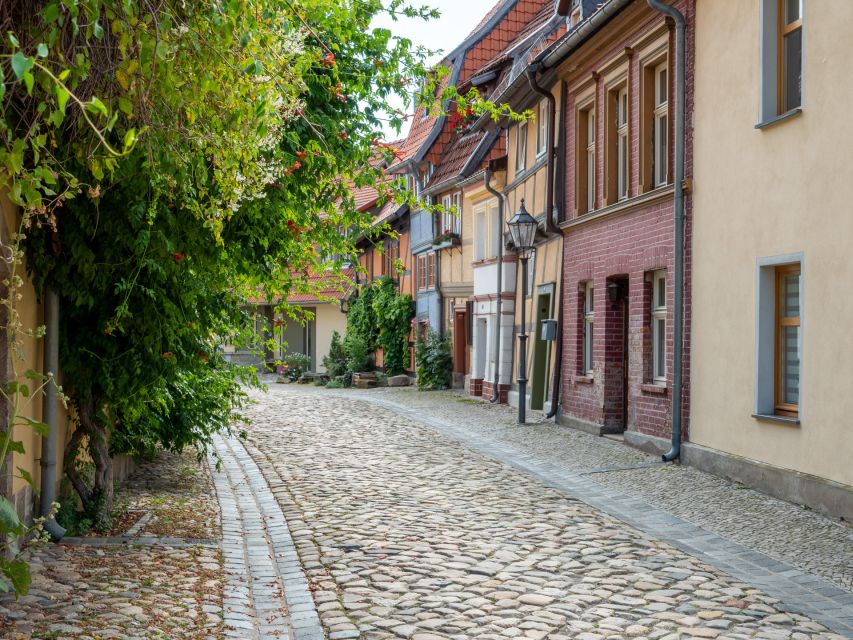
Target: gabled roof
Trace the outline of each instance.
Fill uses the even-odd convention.
[[[487,62],[491,60],[522,34],[533,18],[554,14],[554,0],[499,0],[462,43],[446,56],[441,64],[451,69],[444,81],[455,86],[465,85]],[[401,149],[399,160],[389,169],[399,171],[410,161],[418,162],[430,154],[430,160],[437,161],[445,145],[452,140],[447,134],[445,116],[435,118],[425,115],[424,107],[417,107],[408,137]]]
[[[445,181],[458,175],[462,170],[471,155],[486,135],[481,132],[477,132],[460,138],[446,146],[427,188],[435,187]]]

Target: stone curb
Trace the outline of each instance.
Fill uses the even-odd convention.
[[[215,464],[211,458],[214,481],[222,510],[226,583],[223,608],[226,626],[234,630],[226,632],[226,637],[263,640],[275,638],[291,638],[295,640],[321,640],[325,637],[305,575],[300,565],[287,521],[262,473],[240,441],[233,437],[215,436],[214,445],[222,461],[222,472],[215,471]]]

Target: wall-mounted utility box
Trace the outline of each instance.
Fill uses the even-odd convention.
[[[551,341],[556,340],[557,328],[557,321],[554,319],[546,319],[541,321],[541,340]]]

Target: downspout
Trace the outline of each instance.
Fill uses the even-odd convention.
[[[553,146],[556,112],[556,101],[552,93],[538,84],[537,74],[543,63],[536,61],[527,68],[526,73],[531,89],[545,98],[549,105],[549,119],[546,136],[546,147],[547,151],[546,160],[546,231],[559,236],[561,232],[554,222],[554,144]]]
[[[504,217],[504,204],[503,195],[492,187],[490,183],[492,175],[490,170],[486,169],[484,175],[484,181],[486,190],[497,198],[498,202],[498,212],[501,223],[501,237],[498,244],[497,269],[497,303],[495,337],[494,341],[495,357],[495,365],[493,389],[493,395],[489,402],[494,403],[499,401],[500,356],[501,319],[502,307],[502,278],[503,252],[504,246],[502,230]]]
[[[551,395],[551,408],[544,418],[548,419],[557,418],[559,410],[563,353],[563,325],[564,321],[563,278],[565,271],[565,245],[560,257],[560,287],[557,293],[557,313],[556,358],[552,380]],[[565,170],[564,163],[566,142],[564,122],[567,88],[565,83],[561,83],[561,104],[559,136],[557,146],[558,167],[561,173]],[[565,191],[561,186],[559,197],[555,197],[556,202],[564,202]],[[557,211],[558,215],[557,224],[563,222],[562,209],[558,204]],[[562,179],[558,184],[563,185]]]
[[[676,88],[675,92],[676,112],[675,135],[675,162],[674,237],[675,241],[674,272],[673,378],[672,417],[672,437],[670,450],[661,457],[665,461],[673,461],[680,456],[682,433],[682,393],[683,381],[682,377],[684,292],[684,200],[685,148],[684,139],[686,107],[686,63],[685,56],[686,22],[683,14],[673,7],[658,0],[648,0],[649,6],[673,19],[676,27]]]
[[[56,499],[56,473],[58,442],[57,399],[59,344],[59,296],[55,290],[46,288],[44,305],[45,322],[44,351],[44,373],[51,376],[44,386],[43,405],[43,422],[49,426],[49,433],[42,438],[41,471],[40,516],[45,518],[44,528],[54,542],[61,540],[65,534],[65,530],[51,517],[52,506]]]

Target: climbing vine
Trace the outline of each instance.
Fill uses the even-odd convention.
[[[408,356],[408,336],[414,312],[411,295],[401,295],[390,278],[385,277],[376,281],[373,286],[374,292],[371,304],[375,315],[378,332],[377,343],[383,349],[384,365],[385,373],[389,375],[398,375],[404,373]]]

